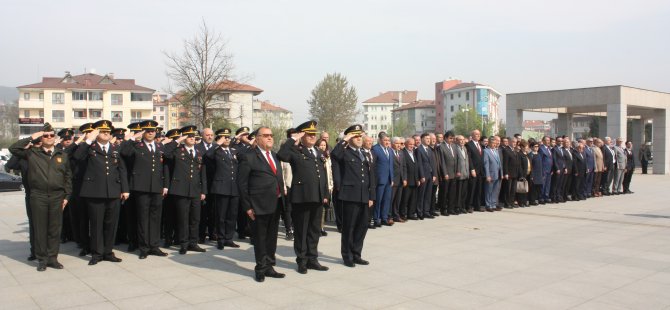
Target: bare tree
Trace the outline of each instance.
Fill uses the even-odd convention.
[[[164,52],[168,69],[167,74],[171,82],[168,92],[184,106],[188,108],[190,118],[203,128],[207,127],[217,118],[212,111],[222,107],[216,106],[215,96],[220,93],[220,85],[224,84],[231,85],[240,85],[236,83],[232,83],[234,66],[232,54],[228,52],[227,42],[223,38],[221,34],[211,29],[203,20],[202,25],[194,37],[184,41],[183,51],[179,54]]]

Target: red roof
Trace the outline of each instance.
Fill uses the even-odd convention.
[[[398,102],[401,92],[402,94],[402,103],[411,103],[416,101],[417,97],[418,91],[388,91],[375,97],[368,99],[362,103],[394,103]]]
[[[391,111],[394,112],[412,109],[419,108],[433,108],[435,107],[434,100],[419,100],[414,102],[413,102],[398,108],[397,108]]]
[[[273,111],[284,112],[289,112],[290,114],[290,111],[278,106],[272,104],[268,101],[261,101],[261,110]]]
[[[20,88],[57,89],[79,89],[102,90],[122,90],[154,92],[154,90],[149,88],[138,85],[136,85],[134,79],[116,79],[107,75],[103,76],[91,73],[87,73],[79,75],[73,76],[68,74],[64,77],[43,77],[42,82],[16,87]]]
[[[453,90],[457,89],[468,88],[478,86],[485,86],[484,84],[474,83],[460,83],[446,90]]]
[[[246,84],[236,82],[234,81],[227,80],[220,82],[211,86],[213,90],[227,91],[250,92],[254,93],[255,96],[259,94],[264,91],[259,88]]]

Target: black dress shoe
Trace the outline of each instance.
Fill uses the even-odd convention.
[[[307,269],[311,269],[319,271],[328,271],[329,269],[330,268],[322,265],[318,262],[309,262],[305,265]]]
[[[46,270],[47,266],[47,264],[45,262],[41,261],[38,263],[37,270],[41,272]]]
[[[377,222],[373,225],[378,228],[382,226],[382,223],[381,222]]]
[[[273,269],[265,273],[265,276],[273,278],[284,278],[285,276],[285,274],[281,273],[278,272]]]
[[[146,259],[148,255],[148,253],[143,251],[140,251],[139,258],[140,259]]]
[[[232,241],[226,241],[228,242],[224,242],[223,245],[226,246],[234,248],[239,248],[240,246]]]
[[[324,230],[322,229],[320,232],[321,236],[326,236],[329,234]]]
[[[172,242],[166,241],[165,240],[163,247],[164,248],[168,249],[172,246]]]
[[[197,244],[195,245],[190,246],[186,249],[189,251],[199,252],[201,253],[206,252],[206,250],[200,247]]]
[[[294,239],[294,235],[293,231],[290,231],[286,233],[286,240],[290,241]]]
[[[167,256],[168,254],[164,252],[157,248],[153,248],[155,249],[151,249],[148,254],[156,256]]]
[[[86,249],[81,249],[78,255],[81,257],[85,256],[89,254],[89,251]]]
[[[48,263],[47,262],[47,267],[53,268],[56,269],[62,269],[65,267],[57,261],[53,261]]]
[[[302,274],[306,274],[307,272],[308,271],[306,266],[304,265],[299,265],[297,270],[298,272],[298,273]]]
[[[390,226],[394,225],[392,224],[387,221],[383,221],[380,223],[380,227],[381,225],[386,226]]]
[[[444,216],[449,216],[450,215],[449,212],[443,211],[441,211],[441,215]]]
[[[224,248],[224,244],[220,242],[217,242],[217,249],[219,250],[223,250]]]
[[[351,268],[355,267],[355,263],[353,261],[349,260],[343,260],[344,265],[348,267],[352,267]]]
[[[432,215],[434,217],[440,216],[438,213],[434,212],[430,213],[430,215]]]
[[[369,265],[369,261],[365,260],[361,258],[354,258],[354,262],[355,264],[364,265]]]
[[[122,262],[122,259],[119,258],[115,256],[115,254],[111,253],[113,254],[103,256],[103,260],[106,261],[118,263],[118,262]]]
[[[183,255],[187,253],[187,249],[183,247],[181,249],[180,247],[179,254]]]
[[[35,255],[31,255],[26,259],[29,261],[33,261],[37,259]]]
[[[368,227],[370,229],[376,229],[376,226],[373,224],[369,224]]]
[[[99,261],[98,259],[94,257],[94,258],[91,259],[88,263],[89,267],[90,266],[96,265]]]
[[[265,275],[261,273],[256,272],[255,275],[255,281],[258,282],[264,282],[265,280]]]
[[[410,220],[418,220],[418,217],[414,216],[411,216],[406,219]]]
[[[137,245],[131,243],[131,244],[128,245],[128,250],[126,251],[130,252],[133,252],[138,249]]]
[[[424,218],[434,219],[435,217],[431,214],[427,214],[429,215],[424,216]]]

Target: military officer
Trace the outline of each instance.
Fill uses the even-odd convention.
[[[62,269],[63,265],[58,262],[57,258],[59,250],[62,224],[62,211],[66,206],[72,192],[72,173],[68,156],[62,151],[55,148],[55,132],[50,124],[46,123],[41,131],[33,134],[30,138],[21,139],[10,146],[10,152],[15,156],[28,161],[28,182],[30,186],[30,206],[35,235],[34,239],[35,255],[38,260],[37,271],[45,271],[47,266],[56,269]],[[29,143],[41,136],[42,147],[25,148]]]
[[[185,254],[189,251],[202,252],[207,251],[198,245],[198,235],[201,210],[201,202],[206,198],[207,188],[206,167],[203,161],[203,154],[195,149],[195,138],[197,134],[197,126],[190,125],[181,128],[181,137],[174,141],[169,142],[165,147],[165,156],[171,163],[169,193],[173,195],[176,212],[177,224],[180,246],[179,254]],[[180,145],[181,141],[185,144]]]
[[[318,243],[320,236],[321,221],[323,210],[323,205],[328,203],[328,198],[327,176],[325,166],[325,158],[321,151],[314,147],[317,140],[317,122],[312,120],[304,123],[296,127],[296,132],[281,147],[277,155],[280,160],[290,163],[292,172],[291,197],[291,204],[292,210],[291,215],[294,227],[294,249],[299,273],[304,274],[310,269],[322,271],[327,271],[328,267],[321,265],[318,261]]]
[[[137,210],[135,200],[135,195],[132,195],[127,200],[122,201],[122,205],[120,219],[119,231],[120,241],[128,243],[128,251],[132,252],[136,250],[138,246],[137,231]],[[135,141],[141,140],[141,136],[136,138],[137,134],[143,131],[140,122],[135,122],[128,125],[127,128]],[[128,179],[129,185],[133,170],[133,162],[132,158],[122,157],[125,163],[128,174]],[[125,139],[125,135],[121,142],[122,143]],[[131,194],[132,194],[132,187],[131,189]]]
[[[337,198],[342,202],[343,216],[342,220],[341,253],[345,266],[354,268],[356,264],[363,265],[369,265],[368,261],[362,259],[363,244],[368,228],[370,209],[374,203],[376,186],[373,173],[371,173],[371,165],[361,151],[363,130],[361,125],[354,125],[344,130],[345,138],[335,146],[331,153],[331,157],[338,162],[340,169],[341,186]]]
[[[168,254],[159,249],[160,229],[162,205],[162,200],[168,191],[168,180],[165,179],[163,162],[164,158],[163,145],[155,141],[157,121],[147,120],[140,123],[142,131],[134,134],[126,134],[126,140],[122,144],[120,150],[121,155],[132,162],[132,171],[130,179],[130,184],[131,195],[135,196],[134,202],[137,213],[137,239],[140,252],[139,259],[145,259],[148,255],[163,256]]]
[[[163,200],[163,205],[162,222],[164,242],[164,247],[169,248],[174,244],[178,244],[178,236],[176,232],[176,212],[174,204],[175,200],[172,193],[168,192],[168,195]],[[178,139],[181,135],[180,129],[171,129],[166,132],[164,141],[172,141]],[[170,161],[165,161],[164,170],[166,175],[170,180],[169,173],[172,168]]]
[[[86,143],[81,143],[74,155],[75,160],[87,163],[80,195],[85,201],[89,216],[91,235],[90,245],[92,257],[88,265],[94,265],[103,260],[113,262],[122,262],[112,251],[117,229],[120,207],[120,201],[129,198],[129,192],[126,168],[119,154],[119,146],[110,143],[112,137],[111,132],[113,128],[110,121],[102,120],[94,123],[94,130],[86,134]]]

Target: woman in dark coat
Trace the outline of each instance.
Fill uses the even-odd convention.
[[[520,207],[529,207],[530,185],[530,181],[531,163],[530,159],[528,155],[528,144],[525,139],[518,142],[517,152],[517,156],[519,164],[517,174],[516,176],[517,182],[521,182],[525,179],[529,184],[529,193],[516,193],[516,201]],[[516,184],[513,185],[516,186]]]
[[[541,156],[538,155],[540,145],[537,143],[530,144],[531,152],[529,157],[531,162],[531,168],[529,182],[531,199],[530,204],[534,206],[538,205],[538,201],[543,184],[543,175],[544,173]],[[541,204],[545,204],[542,200]]]

